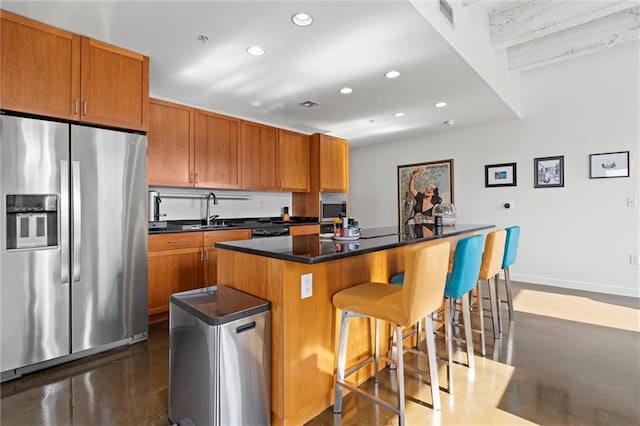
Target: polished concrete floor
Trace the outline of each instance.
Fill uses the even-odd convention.
[[[486,357],[476,355],[476,366],[473,371],[459,364],[454,367],[455,395],[441,391],[443,409],[435,413],[430,407],[431,399],[429,386],[414,374],[407,372],[407,425],[461,424],[640,425],[640,312],[638,299],[611,296],[515,283],[515,321],[504,320],[504,335],[494,343],[487,320],[488,352]],[[150,326],[148,341],[32,374],[1,385],[0,423],[7,425],[167,425],[168,337],[167,322]],[[398,424],[397,416],[357,396],[347,395],[341,415],[334,415],[330,408],[310,421],[307,425],[377,425]],[[389,369],[384,369],[377,390],[380,396],[392,401],[394,384]],[[371,381],[361,385],[372,390],[376,387]],[[446,385],[443,368],[440,372],[441,385]],[[407,354],[406,363],[416,362]],[[463,352],[455,354],[462,361]]]

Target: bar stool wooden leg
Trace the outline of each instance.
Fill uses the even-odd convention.
[[[471,322],[470,308],[469,301],[469,293],[466,293],[461,296],[462,310],[465,337],[467,348],[467,352],[468,362],[469,368],[474,369],[474,357],[473,342]]]
[[[496,298],[495,300],[497,316],[498,329],[500,334],[502,334],[503,329],[502,331],[501,310],[501,305],[499,287],[499,276],[497,273],[493,278],[495,290]]]
[[[509,267],[508,267],[504,269],[505,281],[505,285],[506,289],[507,299],[509,318],[510,322],[513,318],[513,304],[511,286],[510,274]]]
[[[444,315],[444,320],[445,334],[447,353],[447,376],[448,390],[451,396],[454,392],[453,379],[453,349],[452,322],[453,320],[451,314],[451,299],[447,298],[446,297],[444,307],[445,308]]]
[[[433,410],[441,410],[441,404],[439,392],[439,386],[438,371],[436,357],[436,350],[434,329],[432,317],[428,314],[425,318],[425,341],[426,343],[429,368],[430,382],[432,396]],[[450,387],[452,382],[449,382]]]
[[[482,356],[486,356],[486,346],[484,326],[484,313],[482,291],[481,282],[478,282],[477,287],[476,285],[477,291],[479,321],[480,325],[479,326],[480,330],[481,342],[481,352]]]
[[[491,277],[487,279],[490,295],[490,305],[492,317],[493,330],[494,338],[499,340],[500,336],[500,332],[499,329],[496,305],[497,301],[496,296],[496,288],[491,282]]]
[[[342,311],[338,354],[338,362],[336,376],[337,381],[336,385],[333,412],[336,413],[341,413],[342,405],[343,389],[341,385],[344,382],[345,376],[347,343],[349,315],[347,311]]]
[[[375,370],[374,383],[379,383],[379,357],[380,359],[379,352],[379,332],[380,320],[376,318],[375,321],[375,329],[374,346],[375,344],[374,353],[374,368]]]

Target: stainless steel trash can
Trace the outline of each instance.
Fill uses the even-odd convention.
[[[168,414],[170,422],[182,425],[270,425],[270,302],[229,287],[220,285],[173,294],[170,301],[169,400]]]

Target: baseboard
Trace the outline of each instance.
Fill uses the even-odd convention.
[[[587,291],[607,294],[640,298],[640,288],[631,289],[633,288],[613,286],[609,286],[597,283],[554,279],[547,277],[543,277],[511,273],[511,280],[527,283],[544,285],[563,288]]]

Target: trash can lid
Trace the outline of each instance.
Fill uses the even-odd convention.
[[[171,303],[185,310],[194,316],[210,325],[220,325],[270,310],[270,302],[233,288],[222,285],[217,285],[173,294],[170,299]]]

